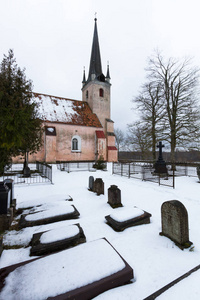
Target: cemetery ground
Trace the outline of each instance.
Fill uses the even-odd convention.
[[[80,214],[79,219],[71,219],[48,224],[23,228],[19,230],[15,230],[15,222],[12,230],[5,233],[3,237],[4,248],[0,260],[0,268],[8,266],[35,258],[30,255],[30,242],[34,234],[56,228],[53,238],[56,240],[57,235],[62,235],[63,229],[70,225],[79,223],[86,238],[86,242],[68,250],[73,265],[73,249],[80,249],[84,245],[105,237],[118,252],[134,270],[134,278],[131,283],[107,291],[94,298],[103,300],[108,299],[120,300],[125,299],[141,300],[147,297],[200,264],[200,184],[197,177],[176,177],[176,188],[174,189],[149,182],[144,182],[139,180],[111,174],[111,164],[108,164],[108,170],[92,172],[86,171],[69,173],[58,170],[53,165],[53,184],[25,185],[15,185],[14,191],[17,202],[17,208],[34,207],[39,205],[48,210],[53,209],[62,216],[64,212],[63,201],[69,199],[73,201],[67,201],[70,205],[74,205]],[[175,245],[169,238],[158,234],[162,231],[161,224],[161,207],[164,201],[179,200],[187,208],[189,223],[189,240],[193,243],[190,248],[182,250]],[[105,216],[124,209],[131,211],[134,206],[151,214],[150,223],[127,228],[120,232],[114,231],[106,222]],[[200,269],[188,276],[156,298],[160,300],[165,299],[200,299]],[[108,188],[112,185],[116,185],[121,191],[121,199],[123,206],[113,209],[108,203]],[[90,176],[103,179],[105,194],[99,196],[88,190],[88,181]],[[79,273],[75,267],[73,276],[78,281],[87,276],[88,269],[86,264],[85,272]],[[104,249],[100,243],[96,251],[97,259],[105,256]],[[29,278],[33,285],[36,274],[30,270]],[[18,299],[13,295],[9,294],[6,298],[1,299]],[[51,261],[51,268],[56,268],[57,262]],[[55,284],[49,280],[49,288]],[[48,265],[45,271],[48,275]],[[60,285],[65,285],[64,280]],[[41,286],[37,286],[39,291]],[[39,206],[35,209],[39,210]]]

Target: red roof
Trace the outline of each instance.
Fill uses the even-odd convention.
[[[108,150],[116,150],[118,149],[114,146],[108,146],[108,148],[107,146]]]
[[[97,138],[106,138],[104,132],[102,131],[96,131],[96,134]]]
[[[61,123],[73,125],[77,125],[88,126],[94,127],[101,128],[102,126],[96,114],[93,113],[87,102],[75,100],[43,94],[33,93],[33,101],[38,104],[38,114],[41,119],[46,122]]]

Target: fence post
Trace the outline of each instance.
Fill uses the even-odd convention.
[[[129,169],[128,174],[128,178],[130,178],[130,161],[129,163]]]
[[[184,175],[188,176],[188,165],[186,163],[186,174]]]
[[[145,170],[143,165],[142,167],[141,165],[142,171],[142,181],[146,180],[145,179],[145,171],[143,170]]]
[[[121,177],[123,174],[123,163],[121,163]]]

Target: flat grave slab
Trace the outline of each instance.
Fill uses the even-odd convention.
[[[140,209],[135,207],[131,208],[132,209],[123,207],[122,208],[118,208],[111,214],[107,216],[105,216],[106,221],[107,219],[107,224],[111,226],[115,231],[122,231],[127,228],[133,226],[141,225],[150,223],[150,220],[151,214]]]
[[[0,299],[8,299],[12,295],[13,299],[27,300],[28,299],[35,299],[39,300],[46,299],[53,299],[57,300],[66,299],[82,300],[91,299],[112,288],[128,283],[134,277],[132,268],[127,263],[106,239],[102,239],[86,243],[70,249],[61,251],[57,253],[37,258],[31,261],[24,262],[19,264],[0,269]]]
[[[73,247],[81,243],[84,243],[86,240],[83,230],[80,226],[80,224],[73,224],[75,225],[71,225],[60,228],[58,228],[51,230],[34,234],[30,243],[31,247],[30,252],[30,256],[33,256],[44,255],[48,254]]]
[[[21,228],[47,224],[70,219],[74,219],[78,218],[80,214],[74,205],[70,205],[66,201],[66,205],[62,207],[62,212],[61,214],[61,209],[58,205],[57,208],[53,207],[49,209],[43,210],[39,206],[40,211],[35,212],[21,216],[19,223],[19,227]]]

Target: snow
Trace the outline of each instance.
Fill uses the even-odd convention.
[[[27,265],[18,268],[9,274],[6,279],[6,285],[1,294],[0,295],[1,299],[5,299],[10,300],[14,299],[27,300],[41,300],[46,299],[50,296],[55,296],[86,285],[115,273],[124,268],[125,264],[121,258],[105,240],[99,240],[88,243],[78,246],[73,249],[66,250],[52,255],[50,261],[48,256],[36,261],[31,262]],[[99,248],[105,255],[99,255]],[[77,274],[83,275],[85,276],[77,276]],[[38,287],[38,282],[40,283]]]
[[[107,171],[97,171],[93,173],[88,171],[67,173],[57,170],[56,166],[53,166],[53,184],[27,185],[15,185],[15,195],[18,207],[28,207],[43,204],[34,209],[33,212],[55,208],[61,209],[59,214],[63,214],[63,208],[66,204],[73,204],[81,214],[78,220],[69,220],[22,229],[18,231],[13,230],[5,234],[4,243],[8,246],[21,245],[21,249],[11,249],[3,251],[0,261],[0,268],[33,258],[29,256],[30,249],[29,244],[33,234],[40,232],[66,227],[78,223],[83,229],[86,239],[86,244],[105,237],[128,263],[134,270],[135,283],[116,288],[103,293],[95,298],[103,300],[112,299],[118,300],[125,299],[141,300],[148,296],[198,265],[200,261],[200,219],[199,215],[200,209],[200,184],[197,177],[176,177],[175,182],[175,189],[168,187],[160,186],[155,183],[141,181],[137,179],[123,177],[111,174],[111,167],[109,163]],[[170,239],[159,235],[161,231],[161,206],[164,201],[177,200],[182,202],[188,211],[189,225],[189,239],[193,244],[193,249],[180,250]],[[107,202],[107,189],[113,184],[118,186],[121,191],[123,208],[131,211],[134,206],[140,209],[151,213],[150,224],[127,228],[122,232],[116,232],[106,224],[105,216],[113,214],[122,208],[112,209]],[[158,298],[174,300],[179,299],[188,299],[199,300],[200,289],[199,280],[199,270],[173,287]],[[97,178],[102,178],[105,185],[105,195],[98,196],[88,190],[89,176]],[[78,281],[83,279],[74,267],[74,277]],[[103,249],[99,246],[98,255],[104,257]],[[64,200],[71,197],[74,201],[70,202]],[[65,285],[66,282],[61,280],[59,286]],[[70,249],[71,253],[81,245]],[[45,271],[48,274],[49,265]],[[42,288],[37,286],[36,290]]]
[[[122,222],[135,218],[144,214],[144,211],[140,209],[134,207],[132,208],[120,208],[115,212],[110,215],[111,218],[118,222]]]
[[[75,211],[73,206],[68,206],[67,204],[64,206],[62,206],[63,209],[61,214],[61,208],[60,206],[51,208],[49,210],[45,210],[40,212],[35,212],[37,213],[30,214],[25,217],[26,221],[31,221],[40,220],[46,218],[48,218],[62,214],[62,215],[72,213]]]
[[[74,116],[78,116],[77,112],[74,111],[73,107],[73,101],[68,99],[63,98],[59,98],[40,94],[40,97],[34,97],[34,102],[38,103],[38,114],[39,118],[40,118],[54,122],[54,121],[58,121],[58,117],[60,122],[71,122]]]
[[[44,244],[47,243],[49,243],[65,239],[70,238],[79,234],[79,228],[75,225],[68,225],[70,226],[55,229],[53,230],[48,231],[42,234],[40,238],[40,242]]]

